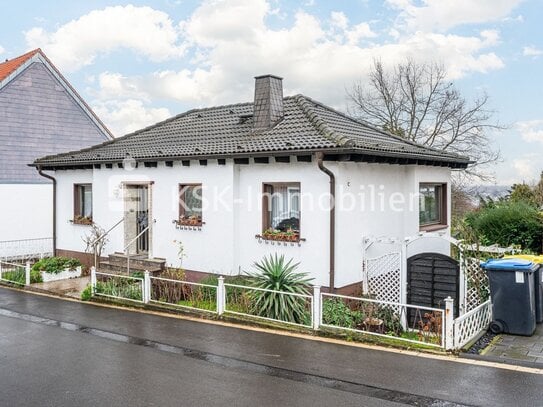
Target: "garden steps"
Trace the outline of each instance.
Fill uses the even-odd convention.
[[[166,260],[161,258],[147,258],[146,256],[138,255],[132,255],[130,258],[130,271],[144,271],[146,270],[153,274],[160,274],[165,268]],[[128,260],[127,255],[120,253],[116,253],[108,255],[108,260],[99,262],[98,271],[116,274],[126,273]]]

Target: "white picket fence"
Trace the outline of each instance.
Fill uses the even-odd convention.
[[[18,263],[8,262],[0,260],[0,281],[23,286],[26,285],[26,286],[30,285],[30,276],[31,266],[30,262],[22,263]]]
[[[136,277],[98,272],[92,267],[91,272],[91,282],[93,295],[145,304],[154,304],[158,306],[180,308],[211,313],[219,315],[229,314],[276,323],[300,326],[317,330],[324,328],[345,332],[354,332],[450,350],[459,349],[486,329],[491,319],[491,305],[489,301],[455,320],[453,315],[454,301],[450,298],[445,299],[445,309],[426,307],[396,302],[326,293],[322,293],[320,287],[314,285],[312,293],[307,295],[225,283],[223,277],[218,277],[218,286],[154,277],[147,270],[142,277]],[[260,313],[256,303],[261,296],[254,293],[265,293],[268,300],[272,297],[282,297],[283,301],[292,305],[297,312],[274,318]]]
[[[476,338],[488,328],[492,320],[492,305],[490,299],[467,313],[459,317],[454,320],[454,349],[460,349]]]

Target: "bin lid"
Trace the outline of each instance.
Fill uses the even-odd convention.
[[[541,264],[543,264],[543,255],[533,255],[523,254],[520,254],[516,255],[512,255],[504,256],[504,259],[508,259],[512,258],[529,260],[530,261],[534,263]]]
[[[481,265],[484,269],[488,269],[500,271],[520,271],[531,272],[537,269],[540,265],[528,260],[520,258],[504,258],[502,259],[490,259],[486,262],[482,263]]]

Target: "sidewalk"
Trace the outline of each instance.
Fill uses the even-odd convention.
[[[82,277],[63,280],[49,282],[43,283],[35,283],[30,286],[33,288],[42,291],[46,291],[58,295],[62,295],[70,297],[77,299],[81,299],[80,298],[81,293],[90,282],[90,277],[86,276],[87,277]]]
[[[523,364],[533,366],[537,366],[543,368],[543,324],[538,324],[535,334],[531,337],[510,335],[503,335],[488,347],[482,354],[483,358],[487,358],[494,361],[500,361],[513,364]]]

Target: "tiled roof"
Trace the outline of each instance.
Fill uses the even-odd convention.
[[[6,78],[15,71],[23,64],[29,59],[33,57],[36,53],[40,52],[41,54],[41,49],[37,49],[33,50],[13,59],[0,63],[0,82]]]
[[[263,154],[282,154],[320,151],[359,154],[367,156],[390,157],[429,161],[464,168],[469,162],[468,158],[418,145],[373,128],[302,95],[284,97],[284,118],[271,129],[255,130],[252,123],[253,103],[247,103],[192,110],[138,131],[87,149],[37,159],[34,164],[47,168],[94,164],[120,161],[129,156],[137,160],[196,159],[249,156]]]

